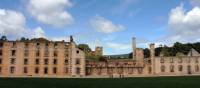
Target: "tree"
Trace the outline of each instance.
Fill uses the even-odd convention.
[[[26,41],[26,38],[25,37],[21,37],[20,41]]]
[[[7,37],[6,36],[2,36],[0,40],[7,41]]]
[[[82,50],[86,53],[87,53],[91,52],[91,48],[86,44],[80,44],[79,43],[78,48]]]
[[[130,53],[129,54],[129,58],[133,58],[133,56],[132,52]]]
[[[155,49],[155,56],[160,56],[161,50],[162,52],[162,47],[158,47],[156,48]]]
[[[146,48],[143,50],[144,54],[145,59],[146,58],[150,57],[150,50],[147,48]]]
[[[80,44],[79,43],[78,48],[84,51],[82,52],[85,52],[86,58],[92,60],[98,61],[101,57],[102,56],[92,54],[92,51],[90,47],[88,46],[90,45],[84,44]]]

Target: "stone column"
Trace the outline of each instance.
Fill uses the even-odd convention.
[[[155,44],[150,44],[150,57],[152,70],[152,73],[155,74]]]
[[[136,45],[136,38],[134,36],[132,39],[132,58],[135,59],[137,59],[135,57]]]

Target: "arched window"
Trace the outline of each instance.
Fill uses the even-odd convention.
[[[197,64],[195,67],[195,71],[198,72],[199,72],[199,66]]]
[[[35,74],[38,74],[39,72],[39,67],[36,67],[35,70]]]
[[[191,66],[189,65],[187,66],[188,74],[191,74]]]
[[[53,73],[56,74],[57,72],[57,68],[55,67],[53,67]]]
[[[143,73],[143,69],[142,68],[138,68],[138,73],[141,74]]]
[[[161,72],[165,72],[165,66],[163,64],[161,67]]]
[[[150,66],[148,69],[148,73],[151,74],[152,72],[152,68]]]
[[[160,63],[164,63],[164,58],[162,57],[161,56]]]
[[[25,67],[24,66],[23,73],[27,74],[28,73],[28,69],[29,68]]]
[[[133,73],[133,68],[128,68],[128,73],[131,74]]]
[[[80,68],[78,66],[76,69],[76,74],[79,75],[80,73]]]
[[[46,66],[44,69],[44,74],[48,74],[48,68]]]
[[[78,57],[76,60],[76,65],[79,65],[80,63],[80,59]]]
[[[179,58],[178,61],[178,63],[182,63],[182,58]]]
[[[183,66],[181,65],[179,65],[178,68],[179,71],[182,71],[183,70]]]
[[[171,65],[170,68],[170,72],[174,72],[174,65]]]
[[[198,58],[195,58],[195,62],[198,63],[199,63],[199,62]]]
[[[174,63],[174,59],[172,58],[170,58],[170,63]]]

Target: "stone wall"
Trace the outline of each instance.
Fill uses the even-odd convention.
[[[56,42],[50,41],[1,41],[0,43],[4,43],[2,47],[0,47],[0,51],[2,52],[2,55],[0,55],[0,76],[3,77],[64,77],[81,76],[85,76],[85,56],[83,52],[77,48],[76,49],[76,44],[73,42],[68,42],[60,41]],[[15,55],[11,55],[14,54],[15,52]],[[75,63],[78,62],[80,63]],[[79,70],[81,71],[76,71]]]

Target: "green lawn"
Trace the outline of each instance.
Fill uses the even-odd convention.
[[[124,78],[122,79],[118,78],[114,79],[55,79],[49,78],[51,79],[41,78],[0,78],[0,88],[200,88],[200,76],[192,76],[190,77],[165,77],[147,78]]]

